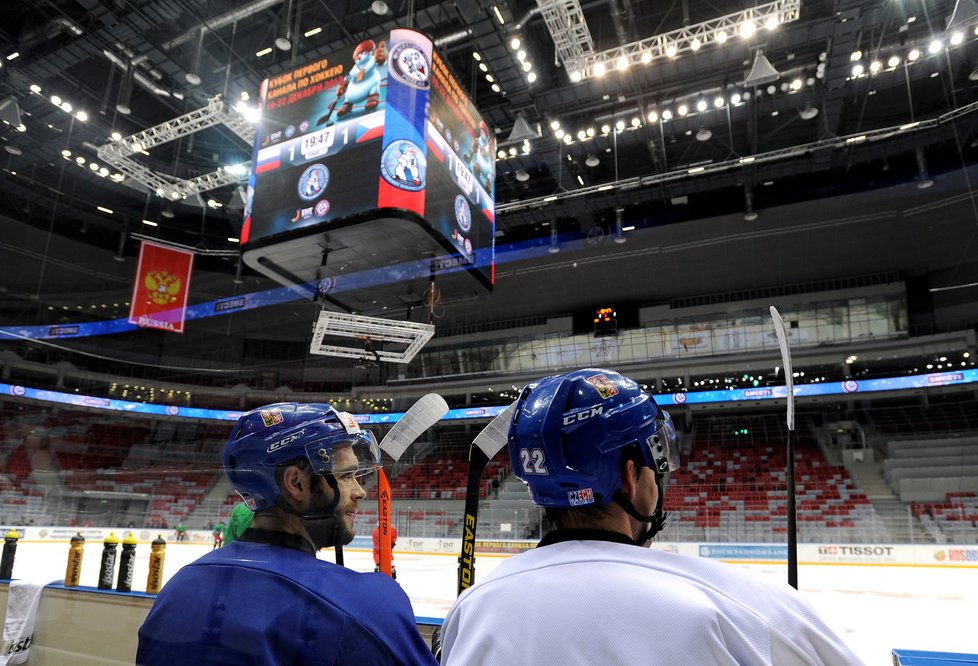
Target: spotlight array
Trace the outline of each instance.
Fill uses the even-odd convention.
[[[473,51],[473,58],[479,63],[478,67],[483,73],[487,81],[491,84],[491,88],[494,92],[504,94],[498,81],[498,78],[494,76],[488,64],[478,51]]]
[[[876,57],[867,60],[863,51],[857,49],[850,54],[851,69],[848,79],[853,79],[869,76],[874,76],[894,70],[902,64],[909,65],[931,56],[940,55],[946,48],[961,46],[968,39],[974,40],[978,35],[978,24],[972,29],[966,32],[962,30],[955,31],[948,36],[946,40],[938,37],[930,37],[926,44],[912,44],[889,48],[881,48],[877,50]],[[914,22],[912,16],[907,24]]]
[[[526,51],[522,46],[522,41],[518,36],[514,36],[510,41],[510,47],[515,53],[516,58],[519,64],[519,68],[526,76],[528,83],[535,83],[537,76],[533,69],[533,65]]]
[[[725,93],[710,92],[696,93],[675,100],[671,103],[649,107],[646,111],[644,117],[648,124],[666,123],[677,117],[689,117],[715,110],[720,110],[730,107],[736,107],[747,102],[753,93],[734,89]],[[816,84],[816,78],[822,78],[821,73],[806,78],[803,70],[796,70],[796,75],[789,80],[782,81],[779,85],[770,84],[766,89],[759,89],[756,94],[772,96],[780,93],[789,94],[797,93]],[[551,125],[556,140],[571,144],[576,136],[578,141],[584,141],[595,136],[594,127],[584,130],[588,135],[582,139],[579,131],[569,131],[561,127],[560,120],[552,120]],[[641,116],[636,116],[628,119],[618,119],[614,127],[617,132],[640,128],[643,124]],[[599,130],[602,135],[609,135],[613,128],[604,123]]]
[[[754,6],[750,9],[689,26],[598,53],[586,54],[565,63],[572,82],[579,82],[590,77],[602,77],[612,70],[623,72],[637,65],[647,65],[657,60],[672,60],[686,53],[696,54],[708,45],[715,44],[721,46],[737,35],[744,40],[750,40],[760,33],[777,31],[781,25],[798,19],[800,10],[800,0],[776,0],[771,2]]]

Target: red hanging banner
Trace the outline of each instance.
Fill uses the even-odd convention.
[[[144,328],[153,328],[180,333],[184,332],[184,317],[189,294],[190,278],[194,256],[193,252],[175,249],[146,241],[142,241],[133,288],[128,322]]]

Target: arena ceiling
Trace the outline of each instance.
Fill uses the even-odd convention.
[[[541,248],[498,267],[497,297],[488,303],[477,292],[453,294],[458,322],[569,312],[610,298],[653,302],[691,295],[892,270],[954,269],[974,237],[961,241],[974,222],[943,231],[951,237],[913,243],[935,223],[896,213],[904,234],[887,234],[888,223],[859,225],[858,216],[918,209],[930,202],[957,197],[961,216],[971,215],[960,194],[971,190],[967,178],[940,192],[940,174],[972,164],[977,154],[978,9],[974,2],[808,0],[767,3],[721,0],[714,2],[470,0],[369,3],[325,0],[43,0],[6,6],[0,36],[0,136],[3,147],[0,213],[40,231],[31,253],[9,257],[4,283],[7,318],[19,316],[28,296],[46,307],[62,308],[96,292],[125,299],[138,234],[196,248],[199,266],[219,276],[196,287],[215,297],[231,294],[240,226],[242,200],[236,184],[175,202],[91,168],[114,131],[129,135],[206,106],[217,94],[233,105],[246,93],[253,102],[262,79],[400,25],[428,33],[491,126],[502,154],[496,164],[497,243]],[[144,159],[153,168],[186,179],[250,159],[250,146],[223,126],[159,146]],[[82,242],[92,253],[82,258],[74,248],[48,262],[54,237]],[[891,199],[858,195],[882,187],[899,189]],[[271,286],[245,271],[246,286]],[[936,176],[939,186],[929,191],[914,187]],[[745,37],[743,17],[752,16],[753,33]],[[114,254],[128,260],[117,268],[105,260]],[[84,265],[94,267],[91,281],[80,277]],[[307,309],[296,306],[289,314],[308,319]],[[812,206],[833,196],[845,204]],[[548,252],[554,234],[563,254]],[[581,270],[567,290],[570,268]],[[369,302],[350,306],[369,313]]]

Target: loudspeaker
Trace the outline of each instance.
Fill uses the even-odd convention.
[[[0,100],[0,121],[7,123],[14,127],[16,127],[21,124],[21,116],[19,107],[16,101],[13,97],[8,97]]]
[[[745,85],[750,86],[758,86],[776,81],[780,77],[780,73],[772,66],[770,62],[762,52],[758,51],[757,55],[751,69],[746,78]]]

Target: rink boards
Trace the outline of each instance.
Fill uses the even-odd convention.
[[[869,665],[892,665],[892,649],[978,653],[978,642],[973,631],[974,609],[978,607],[978,546],[925,546],[870,544],[799,544],[799,590],[818,612]],[[13,577],[54,584],[43,592],[31,664],[57,663],[72,654],[72,664],[133,663],[136,632],[153,599],[145,594],[149,555],[148,540],[142,540],[137,548],[132,595],[95,591],[102,545],[94,533],[87,540],[81,575],[82,590],[63,589],[68,549],[67,541],[50,539],[51,531],[43,540],[24,539],[19,543]],[[411,599],[421,629],[426,634],[443,619],[456,595],[458,540],[438,539],[425,545],[439,550],[422,552],[406,549],[420,540],[401,539],[393,554],[399,582]],[[784,582],[788,579],[781,544],[655,544],[656,549],[723,560]],[[188,533],[188,542],[168,542],[163,579],[168,580],[178,569],[211,549],[210,532]],[[372,552],[367,548],[345,548],[345,566],[363,572],[373,571]],[[478,552],[475,575],[477,583],[510,554]],[[0,583],[0,608],[5,608],[6,585]],[[485,544],[494,549],[516,542],[492,541]],[[327,549],[318,556],[331,561],[335,555]]]

